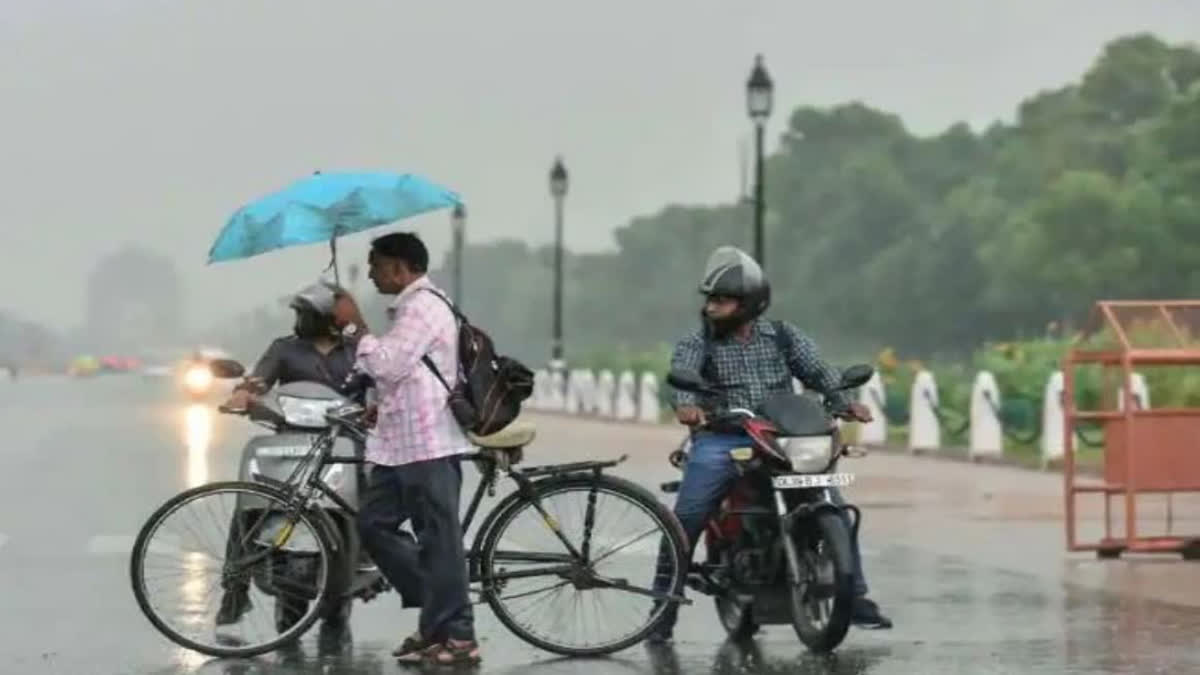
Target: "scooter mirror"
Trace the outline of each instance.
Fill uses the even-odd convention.
[[[240,377],[244,374],[245,370],[244,366],[235,360],[227,359],[215,359],[209,363],[209,369],[215,377],[223,379],[235,379]]]

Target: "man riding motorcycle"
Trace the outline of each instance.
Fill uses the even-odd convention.
[[[288,304],[295,312],[294,334],[274,340],[259,359],[250,375],[236,387],[226,406],[235,410],[244,410],[253,396],[269,391],[274,385],[300,381],[317,382],[339,390],[352,372],[358,340],[343,335],[333,322],[333,308],[341,290],[325,282],[318,282],[301,289]],[[223,579],[224,592],[216,622],[218,626],[236,623],[251,608],[248,578]],[[235,513],[227,542],[226,559],[238,558],[238,514]]]
[[[840,372],[823,362],[813,341],[789,323],[760,318],[770,303],[770,287],[760,266],[746,253],[732,246],[718,248],[710,257],[699,291],[707,298],[702,311],[702,326],[675,345],[671,368],[695,371],[722,390],[720,407],[756,409],[772,394],[791,391],[793,375],[808,388],[824,395],[827,407],[839,418],[870,422],[870,412],[838,390]],[[692,428],[692,443],[674,510],[694,548],[707,520],[714,513],[738,473],[728,452],[751,443],[748,435],[717,433],[703,429],[706,421],[695,394],[676,390],[673,401],[678,421]],[[892,624],[867,597],[868,590],[862,569],[858,541],[851,542],[854,559],[855,594],[852,621],[863,628],[890,628]],[[678,607],[676,603],[650,642],[670,641]],[[844,503],[837,487],[829,489],[835,503]],[[657,586],[665,580],[656,576],[656,590],[667,592]]]

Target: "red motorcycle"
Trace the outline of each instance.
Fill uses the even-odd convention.
[[[800,640],[813,652],[830,652],[842,642],[850,624],[853,598],[852,536],[856,538],[861,515],[855,506],[834,504],[828,489],[851,484],[854,474],[835,472],[841,456],[862,456],[841,442],[838,428],[824,406],[813,396],[785,393],[771,396],[757,412],[744,409],[718,409],[702,401],[709,430],[720,433],[746,433],[753,444],[730,451],[740,476],[705,529],[706,559],[689,576],[689,587],[714,597],[719,619],[732,638],[746,638],[766,624],[791,624]],[[678,390],[694,392],[709,402],[721,392],[693,372],[671,371],[666,382]],[[856,365],[844,370],[839,389],[848,390],[864,385],[875,372],[869,365]],[[672,453],[671,464],[681,468],[686,460],[686,449]],[[677,491],[679,482],[662,485],[665,492]],[[847,511],[853,514],[852,525],[844,515]]]

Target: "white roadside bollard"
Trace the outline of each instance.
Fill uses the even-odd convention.
[[[580,372],[578,380],[580,403],[580,413],[586,415],[594,415],[596,404],[596,378],[594,373],[589,369],[585,369]]]
[[[912,385],[910,397],[910,410],[909,447],[910,451],[921,450],[938,450],[941,446],[941,429],[934,407],[939,405],[938,390],[933,374],[927,370],[922,370],[915,377]]]
[[[976,374],[972,389],[969,414],[969,455],[971,459],[987,457],[999,457],[1003,455],[1003,429],[999,414],[1001,403],[1000,393],[994,375],[988,371],[981,371]]]
[[[633,420],[637,415],[636,402],[636,380],[633,371],[625,370],[619,375],[615,400],[615,417],[620,420]]]
[[[534,375],[534,387],[530,402],[530,408],[538,411],[547,409],[549,389],[550,385],[549,380],[549,372],[544,369],[537,369]]]
[[[579,384],[581,369],[576,369],[569,372],[566,388],[566,397],[564,410],[567,414],[576,415],[581,413],[581,404]]]
[[[887,444],[887,424],[885,405],[886,399],[884,386],[881,376],[876,371],[870,379],[859,391],[859,402],[867,408],[871,414],[872,421],[860,425],[859,440],[861,444],[872,446],[882,446]]]
[[[547,409],[556,412],[560,412],[564,410],[565,406],[565,383],[562,371],[555,371],[550,374],[550,381],[547,404]]]
[[[1150,408],[1150,400],[1148,388],[1145,378],[1141,373],[1135,372],[1131,374],[1130,383],[1130,388],[1135,402],[1135,406],[1134,410],[1144,410]],[[1118,385],[1117,394],[1118,410],[1124,411],[1124,389]]]
[[[638,398],[638,421],[651,423],[658,422],[660,418],[659,388],[657,379],[654,373],[648,371],[643,373],[641,377]]]
[[[1041,435],[1041,456],[1043,469],[1052,462],[1060,460],[1064,457],[1065,410],[1063,405],[1064,389],[1064,376],[1061,370],[1053,372],[1049,377],[1045,386],[1042,410]]]
[[[596,393],[596,403],[595,407],[596,415],[603,417],[612,417],[614,413],[615,381],[615,377],[611,371],[606,369],[600,372],[597,380]]]

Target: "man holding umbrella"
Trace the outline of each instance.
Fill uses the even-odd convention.
[[[372,466],[359,522],[363,543],[386,578],[398,590],[405,607],[421,607],[418,631],[404,641],[394,653],[402,662],[427,661],[440,664],[478,663],[481,655],[475,638],[459,509],[462,474],[459,457],[472,447],[446,403],[446,389],[421,359],[428,357],[442,374],[459,372],[456,318],[426,274],[429,256],[425,245],[412,233],[393,233],[375,239],[371,245],[368,275],[380,293],[397,296],[388,311],[393,324],[384,335],[370,335],[353,297],[341,295],[334,309],[335,320],[347,335],[360,335],[356,367],[374,378],[379,396],[377,423],[367,442],[366,459]],[[405,520],[410,520],[417,539],[398,529]]]
[[[380,293],[397,295],[389,311],[393,324],[384,335],[370,336],[353,297],[341,293],[334,307],[334,320],[343,335],[359,338],[355,366],[374,378],[379,401],[376,426],[367,443],[366,458],[372,467],[359,524],[365,546],[389,582],[399,591],[406,607],[421,606],[420,629],[394,652],[404,661],[428,660],[444,664],[478,662],[458,506],[461,484],[459,456],[472,448],[446,404],[448,393],[422,359],[442,373],[458,373],[457,321],[437,289],[425,276],[429,255],[423,243],[413,234],[395,232],[372,241],[368,273]],[[316,173],[239,208],[224,226],[209,251],[209,263],[242,259],[295,245],[329,242],[332,255],[331,267],[337,282],[336,242],[337,238],[461,203],[457,193],[415,174],[378,171]],[[411,520],[420,543],[398,529],[405,520]]]

